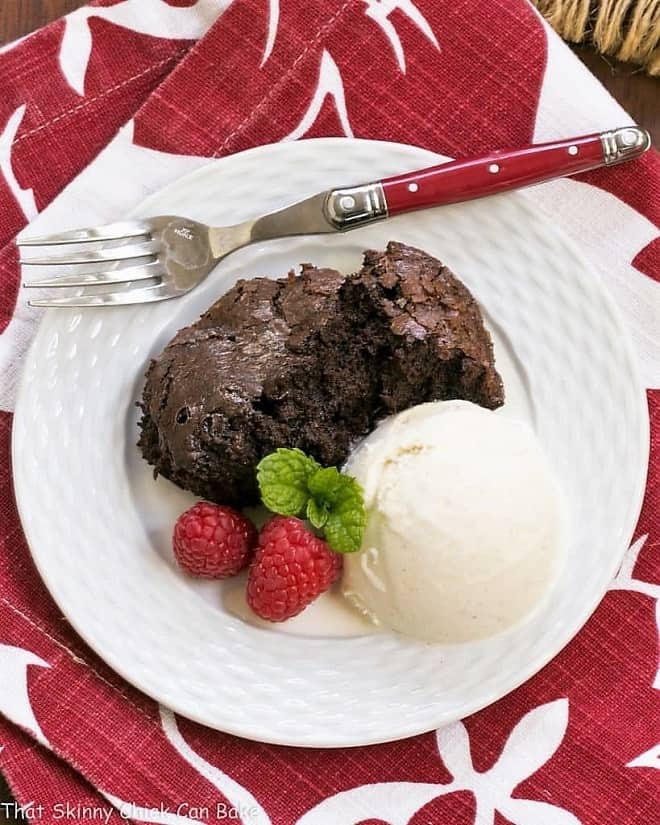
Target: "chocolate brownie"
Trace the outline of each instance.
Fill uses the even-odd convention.
[[[392,241],[384,252],[366,251],[362,270],[350,276],[304,263],[300,275],[277,280],[262,278],[239,281],[193,325],[181,330],[148,368],[141,406],[143,410],[139,447],[155,472],[209,500],[243,506],[257,501],[255,466],[261,458],[279,446],[298,447],[325,465],[341,465],[355,440],[369,432],[381,418],[427,400],[458,398],[496,409],[503,401],[503,385],[494,365],[493,347],[472,293],[445,267],[426,252]]]

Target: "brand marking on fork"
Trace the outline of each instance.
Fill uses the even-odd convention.
[[[185,227],[177,227],[174,231],[175,235],[182,237],[187,240],[193,240],[194,236],[193,232],[189,229]]]

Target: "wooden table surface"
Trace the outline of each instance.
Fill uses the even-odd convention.
[[[650,131],[656,144],[660,146],[660,78],[652,79],[634,67],[604,58],[587,49],[576,47],[575,52],[639,124]],[[0,45],[42,26],[48,22],[84,4],[81,0],[4,0],[0,5]],[[0,805],[11,800],[10,794],[0,775]],[[15,821],[13,817],[5,818],[0,808],[0,823]]]

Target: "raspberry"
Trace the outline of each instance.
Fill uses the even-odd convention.
[[[241,514],[232,508],[203,502],[199,502],[179,516],[174,529],[173,540],[174,553],[178,563],[186,571],[192,575],[205,578],[220,579],[235,575],[248,564],[257,541],[257,531],[253,524]]]
[[[257,551],[249,573],[247,592],[248,604],[257,615],[270,621],[280,622],[297,615],[337,580],[342,568],[342,557],[331,550],[325,542],[308,530],[302,521],[296,518],[276,516],[265,525],[260,534]]]

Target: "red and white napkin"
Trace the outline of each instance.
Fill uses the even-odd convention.
[[[544,185],[529,192],[541,210],[580,245],[614,296],[629,325],[648,392],[652,429],[649,481],[635,540],[609,593],[577,638],[537,676],[498,703],[458,724],[401,742],[341,751],[304,750],[251,743],[181,719],[124,683],[78,640],[41,584],[21,531],[11,487],[10,435],[17,375],[40,315],[18,297],[20,276],[13,240],[29,220],[38,232],[119,219],[148,193],[215,158],[260,144],[324,135],[345,135],[413,143],[452,157],[620,126],[631,120],[523,0],[101,0],[0,51],[0,766],[31,819],[42,822],[242,822],[246,825],[415,825],[450,822],[454,825],[655,825],[660,807],[660,676],[658,669],[660,590],[660,159],[654,151],[626,165]]]

